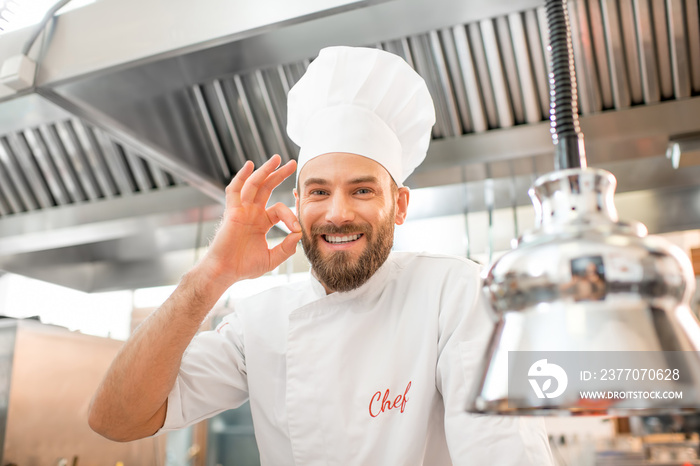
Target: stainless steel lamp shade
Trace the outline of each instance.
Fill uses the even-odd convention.
[[[693,293],[694,279],[689,258],[678,248],[662,239],[649,236],[641,223],[619,223],[613,200],[616,180],[608,171],[587,168],[582,134],[579,128],[573,54],[566,0],[545,0],[551,52],[550,94],[551,98],[550,119],[557,171],[538,178],[530,192],[537,213],[536,228],[520,238],[518,247],[492,264],[484,283],[484,291],[498,319],[469,407],[471,411],[504,414],[647,414],[700,409],[700,325],[688,306]]]
[[[700,326],[688,306],[693,293],[694,279],[690,262],[682,250],[663,239],[646,235],[646,228],[640,223],[619,223],[613,201],[615,178],[605,170],[577,168],[557,171],[539,178],[530,192],[537,214],[537,228],[520,238],[518,247],[493,264],[484,282],[484,290],[499,320],[494,331],[472,405],[474,411],[507,414],[636,414],[676,411],[681,408],[700,407],[700,394],[694,387],[700,387]],[[574,390],[555,399],[531,397],[509,398],[509,353],[526,351],[557,352],[624,352],[639,351],[656,352],[687,351],[681,380],[665,388],[684,388],[683,399],[670,402],[666,399],[634,401],[613,400],[593,405]],[[659,369],[675,369],[659,354],[651,355],[647,365]]]

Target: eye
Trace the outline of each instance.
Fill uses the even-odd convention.
[[[321,189],[311,189],[308,194],[311,196],[324,196],[329,194],[328,191]]]
[[[365,194],[371,194],[372,192],[372,190],[368,188],[360,188],[355,191],[357,195],[358,194],[364,195]]]

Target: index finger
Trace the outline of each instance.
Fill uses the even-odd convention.
[[[241,198],[240,196],[241,190],[247,180],[253,172],[254,168],[253,162],[249,160],[244,163],[242,168],[238,171],[226,188],[226,205],[235,205],[240,204]]]
[[[291,160],[279,168],[267,177],[264,182],[259,188],[254,200],[257,203],[261,203],[266,205],[273,190],[277,187],[296,170],[296,160]]]
[[[252,174],[245,182],[241,189],[241,202],[246,203],[253,202],[260,187],[271,173],[275,171],[281,162],[281,158],[279,155],[275,154]]]

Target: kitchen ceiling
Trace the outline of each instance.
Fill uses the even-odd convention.
[[[222,208],[223,187],[247,159],[259,164],[276,152],[285,159],[296,158],[297,149],[286,136],[286,94],[322,46],[340,44],[380,47],[403,56],[426,79],[438,111],[429,158],[408,181],[417,205],[416,218],[523,205],[533,177],[553,169],[548,121],[547,42],[543,1],[430,1],[310,2],[302,7],[266,0],[253,9],[238,2],[202,1],[194,12],[184,1],[170,3],[103,0],[61,16],[33,52],[40,64],[35,87],[16,95],[6,90],[0,99],[0,268],[88,291],[171,284],[194,262],[197,250],[213,232]],[[700,130],[700,16],[698,0],[570,0],[582,129],[586,137],[589,165],[610,169],[618,178],[618,192],[642,191],[650,204],[676,206],[650,216],[645,205],[629,205],[637,219],[645,221],[653,232],[700,227],[700,165],[690,163],[675,171],[665,155],[669,141]],[[16,31],[0,40],[0,60],[19,53],[26,31]],[[276,191],[276,199],[292,205],[291,189]]]

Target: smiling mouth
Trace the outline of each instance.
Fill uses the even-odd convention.
[[[323,239],[327,242],[331,244],[343,244],[352,242],[357,240],[364,235],[362,234],[357,234],[353,235],[346,235],[342,236],[336,235],[322,235]]]

